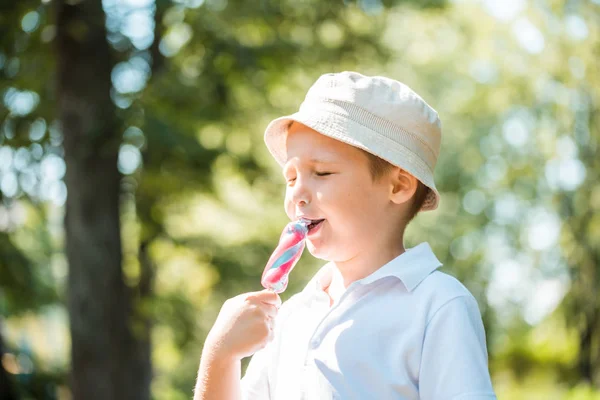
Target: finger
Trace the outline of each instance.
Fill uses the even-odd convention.
[[[270,290],[263,290],[259,292],[254,292],[249,294],[249,298],[253,298],[258,300],[263,303],[271,304],[278,308],[281,306],[281,300],[280,296],[276,293]]]
[[[274,305],[265,303],[259,303],[259,306],[264,313],[268,318],[273,319],[277,316],[278,310]]]
[[[260,300],[264,303],[266,303],[272,305],[277,309],[279,309],[282,303],[280,296],[276,293],[269,290],[265,290],[267,291],[261,292],[264,293],[260,296]]]

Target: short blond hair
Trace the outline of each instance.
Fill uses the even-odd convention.
[[[368,158],[370,172],[373,180],[376,181],[380,179],[393,168],[392,164],[385,160],[364,150],[360,149]],[[425,200],[430,189],[421,182],[422,181],[417,180],[418,184],[415,194],[413,196],[413,201],[408,213],[406,220],[406,224],[414,218],[421,208]]]

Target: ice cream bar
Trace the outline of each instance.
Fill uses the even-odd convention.
[[[306,236],[308,232],[308,225],[311,221],[307,221],[301,220],[290,222],[284,229],[280,237],[279,243],[267,263],[263,272],[261,282],[264,288],[271,290],[277,293],[283,292],[287,287],[289,274],[300,258],[304,249]]]

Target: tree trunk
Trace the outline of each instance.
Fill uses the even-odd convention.
[[[71,378],[73,400],[118,399],[149,399],[149,382],[140,378],[136,369],[139,365],[139,343],[131,331],[131,294],[123,280],[119,211],[120,175],[116,166],[120,141],[119,123],[110,97],[112,61],[109,46],[106,40],[105,17],[100,0],[64,1],[56,1],[57,13],[57,32],[56,43],[58,47],[57,106],[64,136],[65,161],[67,168],[65,179],[68,192],[65,221],[67,255],[69,264],[68,301],[72,347],[71,356],[72,367]]]
[[[150,394],[149,390],[152,377],[151,350],[151,334],[153,323],[150,307],[151,301],[153,295],[154,277],[155,266],[149,253],[150,241],[142,241],[139,246],[138,253],[138,260],[140,264],[140,278],[135,306],[136,311],[135,316],[136,325],[135,333],[137,345],[137,355],[135,369],[135,378],[146,391],[143,398],[150,398]]]

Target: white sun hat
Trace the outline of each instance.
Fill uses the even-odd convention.
[[[283,166],[287,162],[286,141],[288,128],[295,121],[307,126],[322,134],[364,150],[385,160],[407,171],[430,189],[420,211],[436,209],[439,202],[439,194],[434,183],[434,170],[440,150],[441,134],[441,123],[437,112],[416,93],[405,84],[385,77],[377,76],[370,77],[354,72],[347,72],[323,74],[309,90],[298,112],[273,120],[266,129],[264,138],[268,149],[279,164]]]

